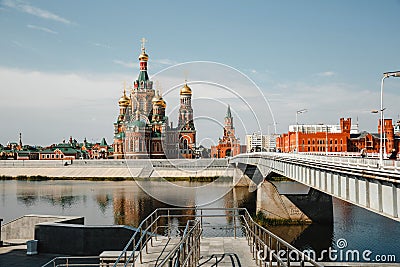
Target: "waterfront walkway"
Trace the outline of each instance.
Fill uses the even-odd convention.
[[[30,177],[39,176],[51,178],[158,178],[162,177],[166,178],[187,177],[232,177],[234,173],[234,168],[228,164],[227,159],[198,159],[191,161],[180,159],[137,160],[113,160],[76,160],[72,161],[52,160],[6,160],[0,161],[0,176],[9,177]]]

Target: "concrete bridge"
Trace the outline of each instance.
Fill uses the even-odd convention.
[[[319,155],[293,154],[266,152],[261,153],[241,154],[231,159],[230,163],[236,165],[236,167],[245,171],[243,167],[247,168],[256,166],[259,173],[265,178],[272,173],[276,173],[289,178],[300,183],[327,194],[359,206],[400,222],[399,216],[400,212],[400,161],[386,160],[384,166],[379,167],[377,159],[369,159],[349,157],[330,157]],[[257,184],[261,181],[256,181]]]

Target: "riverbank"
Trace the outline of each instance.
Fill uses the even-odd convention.
[[[148,178],[140,177],[81,177],[51,177],[38,175],[34,176],[27,176],[21,175],[16,177],[6,176],[0,176],[0,180],[10,180],[33,181],[38,181],[61,180],[73,180],[82,181],[86,180],[89,181],[164,181],[175,182],[179,181],[192,182],[212,182],[216,181],[227,182],[232,182],[232,177],[225,176],[203,177],[146,177]]]
[[[106,180],[119,181],[124,180],[147,179],[158,180],[163,178],[175,181],[212,181],[222,177],[233,177],[235,169],[230,165],[226,159],[199,159],[195,160],[177,159],[162,159],[160,160],[86,160],[64,161],[35,161],[31,160],[25,161],[12,160],[8,161],[0,161],[0,179],[46,180],[51,179],[63,179]]]

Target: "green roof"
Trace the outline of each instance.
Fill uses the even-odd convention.
[[[147,72],[148,71],[140,71],[138,79],[139,86],[140,86],[140,82],[142,81],[146,81],[150,79],[149,78]]]
[[[53,147],[58,148],[72,148],[72,145],[68,143],[60,143],[55,146]]]
[[[231,109],[230,110],[230,105],[228,105],[228,107],[227,112],[225,117],[228,118],[232,118]]]
[[[133,126],[140,127],[145,127],[146,125],[146,123],[142,121],[138,120],[136,120],[130,123],[128,123],[129,128],[130,127],[135,127]]]
[[[115,133],[114,138],[119,139],[123,139],[125,137],[125,133],[123,132],[121,132],[116,134]]]
[[[108,145],[104,137],[103,137],[101,141],[100,146],[108,146]]]
[[[31,151],[17,151],[18,156],[29,156],[31,153]]]

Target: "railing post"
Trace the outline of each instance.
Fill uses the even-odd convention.
[[[1,230],[0,232],[0,248],[3,244],[3,242],[1,238]],[[3,220],[4,219],[0,218],[0,227],[1,229],[1,224]]]
[[[143,262],[142,252],[142,248],[143,246],[142,245],[143,239],[144,238],[140,237],[140,245],[139,249],[140,253],[139,251],[140,261],[141,265]]]
[[[148,244],[147,240],[148,230],[148,222],[146,219],[145,228],[144,236],[145,240],[145,245],[146,253],[148,253]]]
[[[155,224],[155,239],[157,242],[157,238],[158,232],[157,234],[158,230],[158,210],[156,210],[155,215],[156,219]]]
[[[170,237],[170,211],[168,208],[167,212],[167,216],[168,220],[167,221],[167,226],[168,224],[167,229],[168,237]]]
[[[132,258],[133,262],[132,267],[135,267],[135,251],[136,241],[137,240],[133,239],[133,246],[132,251],[133,255]]]
[[[204,210],[200,209],[200,223],[202,229],[203,227],[203,211]]]
[[[151,219],[150,224],[151,222],[150,233],[151,231],[150,238],[150,244],[153,248],[153,240],[152,235],[154,232],[154,227],[153,220],[154,222],[153,215],[151,215]]]
[[[233,216],[234,228],[234,237],[236,240],[237,235],[236,230],[236,209],[234,209],[233,212],[234,212]]]

